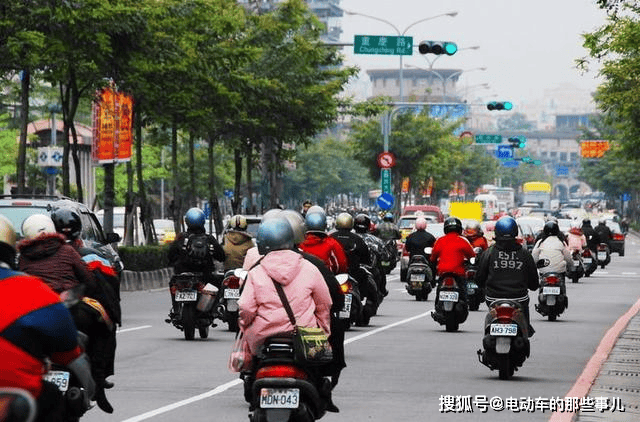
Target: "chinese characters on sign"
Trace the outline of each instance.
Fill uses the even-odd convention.
[[[413,49],[413,38],[409,36],[389,36],[367,35],[354,35],[354,54],[372,54],[395,55],[412,55]]]
[[[604,156],[604,154],[610,147],[609,141],[601,140],[584,140],[586,141],[581,141],[580,145],[581,153],[581,157],[586,158],[600,158]]]
[[[125,162],[131,160],[132,140],[132,117],[133,101],[132,97],[126,94],[117,92],[110,88],[105,88],[98,92],[93,108],[93,140],[92,154],[94,161],[101,163]]]

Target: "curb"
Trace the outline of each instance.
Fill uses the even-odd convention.
[[[123,270],[121,276],[120,291],[135,291],[156,289],[168,287],[170,279],[173,274],[173,268],[164,268],[159,270],[149,271],[135,271]]]

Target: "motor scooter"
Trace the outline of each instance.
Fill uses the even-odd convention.
[[[584,277],[588,277],[597,269],[598,265],[597,260],[592,252],[589,248],[584,248],[582,251],[581,256],[583,264],[584,270]]]
[[[541,275],[538,299],[539,303],[535,305],[535,310],[543,316],[547,316],[549,321],[555,321],[564,311],[568,306],[568,298],[566,294],[565,279],[564,274],[558,273],[546,273]]]
[[[348,330],[352,325],[357,323],[362,318],[363,306],[357,281],[354,278],[347,274],[339,274],[335,276],[340,285],[340,290],[344,296],[344,304],[342,309],[338,313],[338,319],[344,330]]]
[[[573,283],[578,283],[579,279],[584,276],[585,272],[584,266],[581,255],[580,251],[576,250],[572,252],[573,268],[572,270],[567,271],[567,276],[571,279]]]
[[[462,299],[461,289],[467,287],[461,283],[465,280],[458,281],[456,274],[444,273],[439,278],[436,296],[435,313],[432,313],[432,318],[441,325],[445,325],[446,331],[453,332],[458,330],[460,324],[466,321],[469,312],[467,302]]]
[[[477,351],[479,361],[490,369],[499,371],[499,378],[503,380],[511,378],[513,374],[524,362],[530,356],[530,343],[528,337],[528,327],[524,313],[519,303],[510,299],[499,299],[492,302],[485,318],[484,329],[483,348]]]
[[[477,270],[477,265],[479,261],[479,256],[483,250],[479,247],[473,249],[476,253],[476,257],[472,257],[468,262],[465,268],[465,274],[467,294],[467,298],[469,306],[469,310],[473,311],[477,311],[481,303],[485,302],[485,296],[484,291],[475,281]]]
[[[417,301],[426,301],[435,283],[431,267],[429,264],[429,257],[431,254],[432,248],[428,246],[425,250],[426,257],[422,255],[414,255],[410,258],[407,270],[406,282],[407,280],[406,289],[409,294],[415,297]]]
[[[227,323],[229,331],[236,332],[238,331],[238,314],[239,312],[238,301],[240,297],[240,281],[246,279],[246,270],[239,268],[234,270],[230,270],[225,273],[218,296],[220,297],[217,307],[217,314],[223,321]]]
[[[208,337],[210,327],[213,323],[214,315],[212,311],[216,300],[218,288],[209,283],[205,285],[202,273],[198,273],[184,272],[186,273],[174,274],[170,280],[169,287],[173,303],[173,306],[168,318],[165,322],[170,323],[178,329],[183,331],[186,340],[193,340],[195,336],[196,327],[202,340]]]
[[[607,243],[599,243],[596,252],[597,264],[603,269],[610,263],[611,259],[610,249]]]

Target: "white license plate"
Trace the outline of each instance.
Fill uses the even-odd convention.
[[[425,274],[411,274],[410,279],[410,281],[425,281]]]
[[[348,293],[350,294],[345,294],[344,299],[344,305],[342,309],[339,313],[339,317],[342,318],[346,318],[350,317],[352,301],[352,294]]]
[[[442,301],[457,302],[458,300],[459,294],[458,292],[448,291],[442,291],[440,292],[439,293],[439,300]]]
[[[178,301],[196,301],[197,299],[197,291],[178,291],[175,296],[175,300]]]
[[[260,408],[289,408],[294,409],[299,407],[299,398],[300,392],[298,388],[286,389],[266,388],[262,388],[260,395]]]
[[[597,259],[601,261],[605,261],[607,257],[607,256],[606,252],[598,252],[597,255]]]
[[[232,289],[226,288],[224,291],[224,299],[239,299],[240,297],[240,290],[238,289]]]
[[[544,286],[542,291],[543,295],[559,295],[560,293],[560,287],[552,286]]]
[[[490,327],[490,335],[499,336],[516,336],[517,334],[518,328],[517,324],[506,324],[492,323]]]
[[[68,390],[69,386],[70,377],[70,373],[65,371],[50,371],[44,375],[43,379],[52,383],[56,385],[61,392],[65,392]]]
[[[576,267],[579,267],[581,265],[580,261],[576,260],[573,261],[574,267],[578,268]]]
[[[589,265],[593,263],[592,258],[584,258],[583,263]]]

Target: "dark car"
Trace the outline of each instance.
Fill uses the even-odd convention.
[[[9,219],[13,225],[19,239],[23,238],[22,224],[25,219],[34,214],[49,214],[54,210],[60,208],[70,208],[77,212],[81,219],[82,225],[81,237],[87,246],[95,249],[104,254],[119,272],[124,269],[122,262],[118,254],[111,244],[120,241],[120,236],[114,233],[105,234],[95,214],[85,205],[63,196],[47,195],[0,195],[0,213]]]
[[[625,236],[622,232],[619,223],[611,220],[606,220],[606,224],[610,229],[612,233],[612,237],[609,244],[611,253],[618,253],[619,256],[624,256],[625,252]]]

